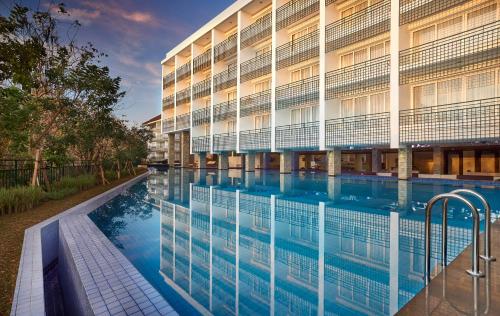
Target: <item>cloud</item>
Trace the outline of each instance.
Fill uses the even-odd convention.
[[[58,7],[53,6],[49,8],[50,12],[56,16],[59,20],[68,21],[74,21],[76,20],[80,23],[84,25],[90,25],[94,21],[98,19],[101,15],[100,11],[96,10],[89,10],[81,8],[66,8],[67,13],[61,13]]]

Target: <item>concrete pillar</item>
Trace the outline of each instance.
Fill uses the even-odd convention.
[[[292,169],[292,156],[293,158],[292,152],[287,151],[280,154],[280,173],[284,174],[287,173],[291,173]]]
[[[207,173],[206,169],[198,169],[194,171],[194,184],[204,185],[206,183],[206,179]]]
[[[229,167],[229,163],[228,154],[226,153],[220,153],[218,156],[218,169],[221,170],[227,170]]]
[[[249,172],[244,174],[245,187],[246,189],[250,189],[254,187],[255,185],[255,173],[253,172]]]
[[[441,147],[434,147],[433,150],[433,174],[437,174],[439,175],[443,174],[443,151]]]
[[[381,166],[381,153],[379,149],[373,148],[371,154],[371,158],[372,172],[376,172],[374,173],[380,172]]]
[[[293,179],[291,174],[280,174],[280,192],[283,193],[287,193],[292,191],[293,185]]]
[[[270,169],[271,155],[272,154],[268,152],[264,152],[263,154],[262,152],[262,169]]]
[[[195,154],[195,158],[197,162],[197,168],[200,169],[206,169],[206,153],[197,153],[199,154]]]
[[[174,133],[170,133],[169,135],[168,133],[168,162],[169,166],[173,167],[174,166],[175,158],[175,135]]]
[[[291,152],[291,158],[292,168],[291,166],[292,171],[296,171],[299,170],[299,161],[300,157],[299,153],[295,152]]]
[[[328,160],[328,175],[331,176],[336,176],[341,175],[341,152],[340,148],[334,148],[334,149],[327,152]]]
[[[244,168],[246,172],[254,172],[255,170],[255,153],[246,153],[248,154],[244,154],[244,162],[245,160],[244,166],[245,164]]]
[[[407,180],[411,178],[412,174],[412,151],[411,147],[403,147],[398,149],[398,178],[401,180]]]
[[[398,181],[398,203],[399,207],[405,209],[411,206],[412,196],[412,183],[407,181],[403,181],[402,180]]]
[[[337,177],[328,177],[328,184],[327,188],[328,198],[333,201],[337,201],[340,199],[341,193],[341,178]]]
[[[181,161],[181,167],[185,168],[189,167],[190,159],[190,133],[187,131],[185,131],[181,133]]]

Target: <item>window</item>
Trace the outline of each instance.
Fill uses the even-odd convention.
[[[414,106],[415,108],[419,108],[433,106],[435,105],[435,83],[430,83],[432,84],[428,84],[414,87]]]
[[[270,88],[270,83],[271,83],[269,79],[264,81],[263,81],[256,83],[255,82],[254,88],[254,92],[257,93],[271,89]]]
[[[344,100],[341,100],[341,116],[343,117],[347,117],[354,116],[354,112],[353,99],[348,99]]]
[[[428,27],[414,32],[413,35],[413,45],[416,46],[424,44],[432,41],[435,40],[435,26],[433,25]]]
[[[264,115],[259,115],[255,116],[255,121],[254,119],[255,125],[255,129],[257,129],[268,128],[270,125],[270,115],[268,114],[262,114]]]
[[[312,64],[314,65],[307,66],[303,68],[295,70],[291,72],[291,82],[293,82],[309,78],[315,76],[319,75],[319,65],[317,64]]]
[[[368,97],[365,96],[361,97],[355,98],[354,105],[354,115],[358,116],[359,115],[363,115],[367,114],[368,102]]]
[[[350,7],[346,9],[341,12],[341,18],[345,18],[368,7],[368,2],[366,1],[364,1],[356,5]]]
[[[495,97],[495,72],[486,72],[468,76],[467,75],[466,88],[466,97],[467,101],[488,98]]]
[[[262,55],[270,51],[271,51],[271,46],[269,45],[265,45],[267,46],[264,46],[256,50],[255,55],[258,56]]]
[[[318,106],[313,106],[309,107],[306,107],[297,109],[293,109],[291,112],[291,124],[298,124],[312,122],[318,121]]]
[[[454,79],[443,81],[437,83],[437,103],[438,105],[454,103],[462,101],[461,100],[462,86],[462,82],[461,78]]]
[[[236,122],[234,120],[230,120],[228,121],[227,122],[227,133],[235,133],[236,131]]]
[[[387,55],[390,51],[390,41],[384,41],[377,44],[373,45],[342,55],[340,59],[341,68],[351,66],[360,63]]]
[[[437,39],[442,38],[456,34],[461,32],[462,30],[462,17],[460,16],[453,19],[437,24]]]
[[[290,34],[290,38],[292,42],[296,41],[299,38],[303,36],[313,32],[317,30],[318,28],[318,24],[313,24],[309,26],[307,26]]]
[[[477,27],[496,21],[496,4],[491,4],[493,5],[490,5],[480,9],[467,14],[467,28],[470,29]]]
[[[210,125],[208,124],[204,126],[204,136],[209,136],[210,134]]]
[[[231,91],[227,93],[227,101],[231,101],[236,99],[236,91],[234,90],[235,91]]]
[[[370,113],[378,113],[389,112],[390,110],[390,96],[389,92],[384,92],[380,93],[374,94],[370,96]]]

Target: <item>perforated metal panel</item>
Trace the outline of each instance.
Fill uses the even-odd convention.
[[[219,73],[214,76],[214,92],[216,92],[232,87],[236,86],[237,65],[230,65],[227,69]]]
[[[178,81],[179,81],[190,76],[191,74],[191,61],[190,61],[186,63],[177,68],[176,72],[177,80]]]
[[[206,108],[199,109],[192,112],[193,127],[194,126],[199,126],[207,124],[211,123],[210,122],[210,108],[208,107],[204,107]]]
[[[319,32],[320,31],[316,30],[297,39],[293,41],[291,41],[276,48],[276,66],[277,70],[314,58],[319,56]]]
[[[178,115],[176,117],[176,128],[177,130],[189,128],[190,126],[190,114],[188,113],[180,115]]]
[[[247,96],[240,99],[240,117],[245,117],[258,114],[270,113],[271,109],[271,89],[264,91]]]
[[[262,128],[264,129],[259,129],[243,131],[240,131],[240,149],[248,151],[258,150],[263,151],[269,151],[271,148],[271,128]]]
[[[211,49],[209,48],[204,52],[193,59],[193,73],[197,73],[204,70],[209,69],[211,66]]]
[[[231,100],[231,101],[220,103],[216,105],[214,105],[213,116],[213,121],[216,122],[234,119],[236,118],[237,108],[237,104],[236,100]]]
[[[174,130],[174,118],[163,119],[163,133],[165,133],[170,132]]]
[[[319,100],[319,76],[314,76],[306,79],[290,83],[276,88],[276,110],[280,110],[300,106],[307,105],[318,104]]]
[[[276,27],[278,31],[308,16],[314,13],[319,11],[319,0],[291,0],[286,3],[277,9],[276,14]]]
[[[195,137],[192,138],[192,144],[193,152],[209,152],[210,150],[210,137],[208,134],[207,136],[203,136]]]
[[[211,78],[208,78],[204,80],[197,83],[193,85],[193,98],[194,100],[210,95],[211,89]]]
[[[240,68],[240,82],[243,83],[248,81],[271,73],[271,69],[272,53],[271,51],[263,54],[259,56],[253,58],[245,62],[241,63]]]
[[[164,89],[169,87],[173,85],[175,82],[175,72],[170,72],[172,73],[169,73],[163,77],[163,87]]]
[[[241,32],[241,41],[240,45],[242,49],[247,47],[259,41],[270,37],[272,30],[272,14],[268,13],[258,19],[250,25],[244,28]]]
[[[191,96],[191,89],[192,88],[188,87],[176,93],[176,106],[190,102]]]
[[[236,150],[236,133],[224,133],[220,134],[214,134],[213,137],[214,147],[214,151],[219,152],[228,151],[232,151]]]
[[[296,124],[276,127],[276,131],[275,135],[276,139],[276,147],[279,149],[317,149],[319,145],[319,122],[310,122],[308,123]]]
[[[225,59],[235,55],[236,54],[237,46],[237,33],[235,33],[214,47],[214,62],[217,63],[217,62]]]
[[[174,105],[174,95],[170,95],[163,98],[162,102],[162,106],[163,110],[169,109],[173,109]]]
[[[447,1],[439,0],[400,0],[400,25],[406,24],[440,12],[449,9],[453,7],[464,3],[469,0],[445,0]]]

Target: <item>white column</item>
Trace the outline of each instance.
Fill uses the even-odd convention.
[[[318,237],[318,315],[324,315],[324,253],[325,245],[324,247],[325,239],[324,235],[325,231],[325,203],[320,201],[318,209],[319,214],[318,215],[318,220],[319,224],[318,231],[319,236]]]
[[[192,225],[192,207],[191,203],[192,199],[192,183],[190,183],[189,186],[189,237],[189,286],[189,293],[191,296],[192,292]]]
[[[390,248],[389,271],[389,311],[392,316],[399,310],[398,304],[399,284],[399,277],[398,279],[399,271],[399,212],[390,212]]]
[[[213,230],[212,226],[213,220],[213,188],[214,187],[210,186],[209,191],[209,309],[212,313],[213,303],[213,262],[212,258],[213,254],[213,236],[212,234]]]
[[[276,112],[275,108],[276,108],[275,100],[276,78],[276,49],[277,45],[276,43],[277,39],[276,32],[276,18],[277,0],[272,0],[272,40],[271,75],[271,134],[271,152],[275,152],[276,150],[275,136],[276,122]]]
[[[275,235],[276,231],[275,224],[275,214],[276,196],[272,194],[270,200],[271,205],[270,212],[271,212],[270,217],[271,224],[270,233],[271,234],[270,239],[270,260],[271,264],[270,271],[270,315],[275,316]],[[273,0],[273,6],[275,1]]]
[[[189,137],[190,146],[189,144],[190,150],[190,154],[192,155],[193,154],[192,147],[193,149],[192,142],[192,131],[193,127],[192,122],[193,102],[193,78],[194,72],[193,68],[194,52],[194,45],[192,42],[191,47],[191,75],[190,94],[190,111],[189,109],[190,117]]]
[[[325,0],[320,0],[319,3],[320,8],[319,15],[319,150],[325,150],[325,119],[326,113],[325,90],[325,79],[326,65],[325,58],[326,60],[325,47],[325,37],[326,17],[326,13]]]
[[[174,130],[178,129],[177,128],[176,120],[177,112],[177,102],[176,95],[178,90],[177,83],[177,69],[179,66],[180,65],[179,56],[176,55],[174,58],[174,95],[173,93],[174,99],[174,111],[173,115],[174,121]]]
[[[211,95],[210,104],[210,153],[214,154],[213,147],[213,143],[214,123],[213,119],[214,111],[214,57],[215,35],[215,29],[212,29],[211,32],[211,80],[210,97]]]
[[[242,16],[243,12],[238,10],[237,17],[237,63],[236,86],[236,103],[237,107],[236,124],[236,152],[239,153],[240,151],[240,100],[241,96],[240,85],[240,76],[241,54],[240,50],[241,42],[241,33],[243,18]]]
[[[331,176],[337,176],[341,174],[341,149],[337,147],[327,152],[328,168],[328,175]]]
[[[399,19],[400,15],[399,10],[399,0],[391,0],[391,12],[390,23],[391,27],[390,32],[390,148],[399,148],[399,46],[400,48],[399,39]]]
[[[235,286],[235,315],[239,315],[239,258],[240,254],[239,239],[239,208],[240,202],[239,204],[240,196],[240,190],[236,190],[235,203],[236,201],[235,209],[236,207],[235,213],[236,211],[236,247],[235,262],[236,268],[235,266],[236,271]]]

